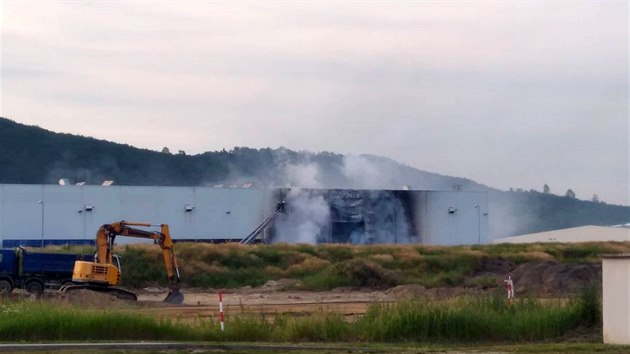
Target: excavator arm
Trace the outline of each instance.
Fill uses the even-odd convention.
[[[118,236],[152,239],[161,247],[163,259],[169,281],[169,287],[170,291],[164,302],[181,303],[183,296],[179,291],[180,275],[175,255],[173,249],[173,241],[171,237],[168,225],[164,224],[156,225],[144,223],[120,221],[114,223],[102,225],[97,232],[96,236],[97,256],[96,263],[108,266],[113,265],[113,247],[115,238]],[[147,227],[160,226],[160,231],[152,231],[135,228],[134,226]]]
[[[160,224],[161,232],[143,230],[131,227],[132,226],[150,227],[155,225],[147,223],[129,222],[122,221],[117,223],[106,224],[100,227],[97,233],[96,238],[98,261],[100,263],[112,264],[113,250],[113,244],[116,236],[121,236],[152,239],[161,247],[163,259],[169,281],[172,288],[178,284],[180,280],[180,276],[176,258],[173,249],[173,242],[170,233],[169,228],[167,224]]]

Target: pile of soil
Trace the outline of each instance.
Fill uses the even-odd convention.
[[[486,275],[504,275],[510,272],[515,269],[514,263],[506,259],[500,258],[488,258],[483,260],[479,268],[475,274],[479,276]]]
[[[122,300],[110,294],[83,289],[82,289],[62,293],[58,292],[52,293],[45,293],[45,297],[54,302],[69,304],[80,307],[91,308],[117,308],[124,307],[130,301]]]
[[[580,292],[585,287],[592,286],[601,287],[601,264],[560,264],[552,262],[539,262],[522,264],[517,267],[509,274],[513,279],[516,294],[526,294],[548,296],[566,296],[573,295]]]
[[[268,281],[262,285],[257,287],[248,286],[244,286],[237,289],[225,289],[223,293],[231,293],[252,294],[269,293],[287,291],[291,291],[300,290],[302,286],[302,282],[296,279],[292,279],[282,278],[283,279],[271,280]],[[212,292],[216,292],[218,290],[208,289]]]
[[[503,280],[511,276],[514,283],[516,295],[548,296],[559,297],[572,296],[578,293],[583,289],[590,286],[601,287],[601,264],[560,264],[553,262],[533,262],[514,266],[510,261],[498,259],[485,262],[475,274],[467,280],[487,276],[496,277],[496,284],[484,287],[442,287],[428,289],[421,285],[415,284],[398,286],[385,291],[390,296],[397,299],[413,298],[428,299],[444,299],[466,295],[477,295],[485,291],[496,291],[505,285]]]

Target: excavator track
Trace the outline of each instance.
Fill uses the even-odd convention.
[[[120,299],[125,300],[136,301],[138,297],[134,293],[121,289],[113,287],[106,287],[87,284],[76,284],[72,285],[64,286],[58,290],[63,293],[68,293],[74,291],[83,289],[93,291],[110,294]]]

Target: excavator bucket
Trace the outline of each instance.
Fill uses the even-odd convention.
[[[184,295],[176,289],[169,292],[167,296],[163,301],[164,302],[171,304],[182,304],[184,300]]]

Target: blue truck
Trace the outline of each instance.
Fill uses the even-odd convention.
[[[79,260],[93,262],[94,256],[90,255],[68,254],[35,252],[28,251],[21,247],[13,249],[0,249],[0,294],[12,292],[16,288],[24,289],[29,293],[38,294],[43,292],[45,288],[58,288],[63,285],[72,283],[72,275],[75,261]]]

